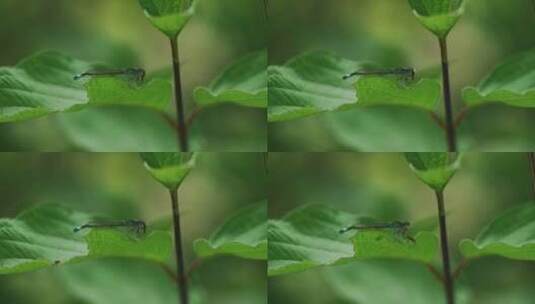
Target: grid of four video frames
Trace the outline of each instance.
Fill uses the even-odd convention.
[[[1,0],[0,13],[0,304],[421,304],[535,304],[535,76],[535,0],[83,0]]]

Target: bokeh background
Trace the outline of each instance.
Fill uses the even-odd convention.
[[[413,15],[408,1],[346,0],[327,1],[319,0],[271,0],[268,43],[270,64],[283,64],[289,59],[304,52],[314,50],[328,50],[347,58],[355,60],[371,60],[386,66],[412,66],[418,71],[439,71],[440,55],[436,38],[420,25]],[[463,87],[475,85],[507,56],[534,48],[535,6],[531,0],[467,0],[465,13],[448,37],[453,97],[456,111],[460,108],[460,94]],[[500,105],[490,105],[470,112],[460,131],[461,134],[472,134],[467,140],[476,151],[530,151],[535,145],[535,137],[531,131],[535,126],[535,114],[534,110],[513,108]],[[349,150],[347,141],[337,140],[340,128],[332,125],[335,120],[352,121],[350,112],[320,115],[319,116],[269,125],[269,151],[345,151]]]
[[[409,168],[402,154],[388,153],[270,153],[268,190],[270,218],[279,219],[292,210],[307,203],[322,204],[348,212],[373,217],[382,222],[397,220],[406,220],[412,223],[437,217],[436,200],[434,194]],[[462,166],[445,190],[448,232],[454,268],[460,258],[457,243],[465,238],[475,238],[482,228],[498,215],[511,208],[530,202],[534,196],[527,153],[467,153],[463,155]],[[531,303],[535,295],[531,283],[535,278],[535,264],[494,257],[486,257],[472,261],[459,278],[462,284],[470,287],[469,291],[473,297],[472,304],[490,304],[507,303],[524,304]],[[269,303],[345,304],[327,276],[333,267],[313,269],[303,272],[269,278]],[[383,286],[386,292],[395,293],[396,287]],[[441,268],[437,256],[437,265]],[[348,285],[348,292],[353,289]]]
[[[170,219],[171,208],[167,190],[155,181],[146,170],[137,154],[75,153],[66,154],[50,153],[37,154],[27,153],[0,153],[0,190],[2,197],[0,204],[0,218],[13,217],[26,209],[40,204],[51,203],[62,204],[73,209],[90,213],[102,214],[117,219],[140,218],[149,223],[163,219]],[[186,264],[190,264],[195,258],[191,244],[195,239],[207,237],[229,217],[241,208],[266,198],[266,186],[264,162],[262,154],[248,153],[203,153],[199,156],[197,166],[184,181],[180,190],[182,229],[184,237]],[[122,301],[96,300],[100,297],[123,295],[120,299],[140,297],[154,298],[154,293],[162,292],[162,286],[169,285],[170,281],[159,267],[151,264],[144,267],[142,262],[123,267],[131,268],[133,281],[117,282],[125,276],[109,274],[109,269],[118,265],[111,262],[109,267],[99,266],[98,262],[88,262],[34,272],[0,276],[0,303],[123,303]],[[205,297],[205,303],[216,303],[261,304],[266,303],[266,262],[227,257],[217,257],[204,261],[193,273],[192,282]],[[109,282],[108,290],[92,287],[98,282]],[[152,275],[158,284],[150,279],[144,280]]]
[[[170,70],[170,49],[168,39],[150,24],[136,0],[81,0],[77,1],[63,0],[28,0],[23,2],[16,0],[2,0],[0,7],[0,66],[12,66],[22,59],[42,50],[57,50],[73,57],[89,61],[104,62],[112,66],[123,67],[139,66],[145,68],[148,73]],[[262,0],[204,0],[199,3],[198,12],[180,35],[179,43],[183,84],[186,107],[190,112],[193,108],[192,92],[195,87],[208,84],[227,66],[249,53],[266,47],[266,27]],[[266,146],[266,111],[225,105],[203,112],[190,131],[204,144],[205,151],[264,151]],[[52,117],[12,124],[0,124],[0,151],[63,151],[80,150],[79,143],[69,140],[73,135],[65,131],[60,114]],[[174,113],[170,106],[169,113]]]

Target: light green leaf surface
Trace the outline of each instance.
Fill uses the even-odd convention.
[[[460,250],[465,257],[469,258],[473,258],[482,256],[495,255],[517,260],[535,260],[535,202],[530,202],[522,206],[510,209],[503,214],[499,216],[483,229],[475,240],[467,239],[462,240],[459,245]]]
[[[378,258],[391,258],[417,260],[428,263],[437,253],[437,238],[434,234],[427,232],[420,232],[415,236],[416,244],[400,237],[392,231],[361,231],[353,235],[340,233],[340,230],[354,224],[363,223],[378,222],[371,219],[319,205],[306,205],[295,210],[280,220],[271,220],[268,227],[269,258],[268,263],[268,275],[272,276],[302,271],[317,267],[346,263],[363,259]]]
[[[195,166],[196,154],[192,153],[170,152],[151,152],[149,153],[140,153],[141,157],[144,161],[145,167],[156,180],[172,191],[176,190],[192,169]]]
[[[199,87],[195,89],[194,96],[197,103],[200,107],[210,106],[225,103],[233,103],[239,105],[248,107],[263,108],[267,108],[267,51],[265,50],[248,55],[230,66],[207,87]]]
[[[377,261],[362,261],[350,264],[333,267],[325,270],[327,280],[325,281],[343,303],[368,304],[396,304],[405,302],[413,304],[446,303],[442,285],[436,279],[424,266],[412,262],[379,260]],[[456,303],[470,303],[470,293],[461,286],[457,286]]]
[[[74,59],[56,52],[46,51],[35,55],[23,60],[14,67],[0,67],[0,122],[9,122],[25,120],[59,112],[79,110],[89,106],[120,105],[141,106],[163,111],[168,106],[171,96],[171,86],[167,81],[160,79],[155,79],[145,84],[139,84],[120,77],[96,77],[84,80],[73,80],[75,75],[95,69],[97,65]]]
[[[107,259],[68,266],[59,271],[58,276],[65,287],[65,291],[83,303],[100,304],[115,304],[119,303],[140,304],[159,304],[178,303],[178,294],[175,283],[165,272],[162,268],[156,265],[139,261],[123,259]],[[205,303],[201,298],[202,294],[195,288],[190,288],[191,299],[189,303],[196,304]]]
[[[434,190],[438,191],[442,191],[456,172],[460,166],[460,157],[458,153],[438,152],[432,153],[405,153],[406,160],[412,170],[418,177],[421,180]]]
[[[194,249],[197,255],[201,257],[208,257],[218,255],[232,255],[249,259],[256,259],[263,260],[267,259],[267,200],[244,208],[237,214],[231,217],[208,239],[199,239],[194,242]]]
[[[406,108],[396,107],[379,107],[375,108],[358,108],[343,112],[331,113],[325,116],[325,125],[331,132],[334,139],[347,150],[374,152],[379,151],[406,151],[423,152],[442,151],[446,150],[443,130],[433,121],[427,113]]]
[[[190,5],[184,0],[139,0],[139,3],[144,10],[146,17],[153,25],[170,38],[176,37],[195,13],[196,0],[192,0]]]
[[[134,233],[108,229],[94,229],[77,233],[73,232],[74,227],[85,224],[91,221],[93,217],[89,215],[71,210],[57,205],[40,205],[32,209],[25,211],[14,219],[0,219],[0,274],[5,274],[32,271],[56,265],[94,259],[104,257],[127,257],[138,258],[160,262],[166,262],[170,255],[171,249],[171,239],[168,231],[149,231],[146,236],[138,236]]]
[[[411,81],[395,76],[357,76],[355,84],[350,80],[343,80],[343,76],[349,73],[369,67],[369,63],[354,61],[340,57],[328,52],[310,52],[296,57],[283,66],[269,66],[268,71],[269,97],[268,120],[272,122],[290,120],[327,112],[347,110],[352,107],[361,106],[366,107],[370,106],[391,105],[403,106],[432,111],[440,96],[440,86],[436,80],[423,79],[416,81]]]
[[[469,107],[473,107],[490,103],[503,103],[510,106],[528,108],[535,108],[535,48],[528,51],[513,56],[497,66],[477,87],[468,87],[463,90],[463,100]]]
[[[84,150],[94,152],[158,152],[165,151],[169,152],[178,150],[178,146],[175,132],[163,118],[160,114],[154,111],[139,108],[113,107],[86,109],[82,111],[71,113],[63,113],[57,117],[60,127],[70,141],[78,147]]]
[[[464,0],[409,0],[409,3],[413,10],[413,12],[421,24],[440,38],[445,38],[464,13]]]

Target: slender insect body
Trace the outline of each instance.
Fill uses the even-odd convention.
[[[409,235],[409,230],[410,222],[395,221],[390,223],[385,223],[363,224],[353,225],[339,230],[339,233],[345,233],[354,230],[360,231],[373,230],[383,230],[385,229],[392,230],[395,234],[400,236],[413,242],[415,242],[414,238]]]
[[[369,70],[363,70],[357,71],[347,74],[342,77],[343,81],[356,76],[380,76],[395,75],[403,77],[404,79],[413,80],[416,78],[416,71],[412,68],[393,68],[391,69]]]
[[[74,228],[73,231],[75,233],[85,229],[96,228],[115,228],[126,227],[131,229],[138,234],[146,234],[146,223],[141,220],[124,220],[124,221],[104,223],[88,223]]]
[[[88,71],[74,76],[73,79],[78,80],[82,79],[86,77],[92,77],[121,76],[125,76],[130,77],[139,82],[141,82],[144,80],[146,73],[144,69],[138,68],[127,68],[123,69],[114,70]]]

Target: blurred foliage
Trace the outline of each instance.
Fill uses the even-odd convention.
[[[272,0],[268,43],[270,64],[280,65],[299,54],[313,50],[323,50],[332,51],[345,58],[361,61],[374,61],[386,66],[412,66],[419,72],[435,71],[440,65],[438,44],[435,37],[421,26],[413,14],[408,1],[340,0],[335,1],[309,0]],[[535,8],[530,0],[473,0],[466,3],[466,12],[448,37],[451,66],[452,89],[455,108],[460,109],[461,88],[475,85],[506,57],[532,48],[535,43],[535,37],[532,30],[535,26]],[[502,105],[492,105],[469,113],[459,132],[472,134],[470,145],[479,151],[523,151],[532,146],[535,141],[532,130],[535,126],[535,113],[531,110],[511,109]],[[333,121],[322,116],[281,123],[269,124],[269,146],[271,151],[345,151],[348,147],[342,147],[333,136],[333,131],[329,126]]]
[[[41,154],[25,153],[1,153],[0,158],[0,190],[3,196],[0,206],[0,218],[12,217],[31,206],[49,202],[59,203],[80,211],[106,215],[116,219],[140,218],[149,222],[170,218],[171,208],[167,191],[150,176],[137,153],[77,153],[67,154],[45,153]],[[180,188],[180,208],[183,226],[186,261],[189,265],[194,259],[193,240],[207,237],[229,217],[233,215],[241,208],[266,198],[266,182],[262,153],[199,153],[196,166]],[[238,294],[242,303],[265,304],[266,262],[252,261],[229,257],[216,257],[204,261],[193,275],[192,284],[202,287],[206,303],[216,302],[220,299],[227,299],[219,303],[240,303],[230,301]],[[72,282],[66,286],[55,275],[62,277],[63,266],[42,271],[0,277],[0,298],[2,303],[87,303],[76,300],[76,294],[85,288]],[[83,263],[68,269],[83,269]],[[86,291],[97,290],[96,286],[87,286]],[[86,275],[85,281],[100,274]],[[82,299],[96,299],[86,295]],[[84,280],[84,275],[77,281]],[[71,271],[70,276],[77,275]]]
[[[2,0],[0,6],[0,66],[14,65],[20,60],[40,50],[58,50],[73,57],[96,62],[104,62],[112,66],[123,67],[139,66],[145,68],[149,74],[169,69],[171,65],[169,43],[164,35],[158,32],[145,17],[137,0],[110,1],[106,0],[82,0],[78,1],[60,0],[28,0],[23,3],[15,0]],[[182,76],[187,112],[191,111],[194,105],[192,95],[195,87],[208,85],[227,66],[250,52],[265,48],[265,21],[262,2],[255,0],[211,0],[200,1],[197,12],[180,36],[179,43],[182,65]],[[241,109],[235,106],[223,106],[201,114],[193,127],[192,133],[198,133],[201,129],[209,149],[226,150],[239,148],[241,143],[233,138],[240,138],[244,146],[260,151],[265,149],[266,134],[265,111]],[[83,148],[70,142],[63,132],[56,116],[21,123],[0,125],[0,151],[69,151]]]
[[[362,216],[371,216],[382,222],[405,220],[413,223],[437,218],[436,202],[433,191],[419,180],[410,169],[401,153],[270,153],[268,191],[270,218],[281,218],[290,211],[306,203],[324,204],[330,207]],[[461,167],[445,189],[445,201],[453,264],[457,265],[461,257],[458,248],[459,240],[476,237],[483,227],[505,211],[528,202],[533,196],[527,153],[464,153]],[[494,257],[487,257],[472,261],[460,276],[460,282],[471,289],[474,304],[500,302],[490,299],[502,293],[501,300],[511,298],[514,303],[528,303],[529,293],[533,298],[533,293],[526,283],[535,279],[535,264]],[[336,297],[336,288],[330,288],[324,273],[332,268],[318,268],[305,272],[269,278],[269,297],[275,303],[304,303],[315,304],[346,303]],[[511,290],[513,286],[520,287]]]

